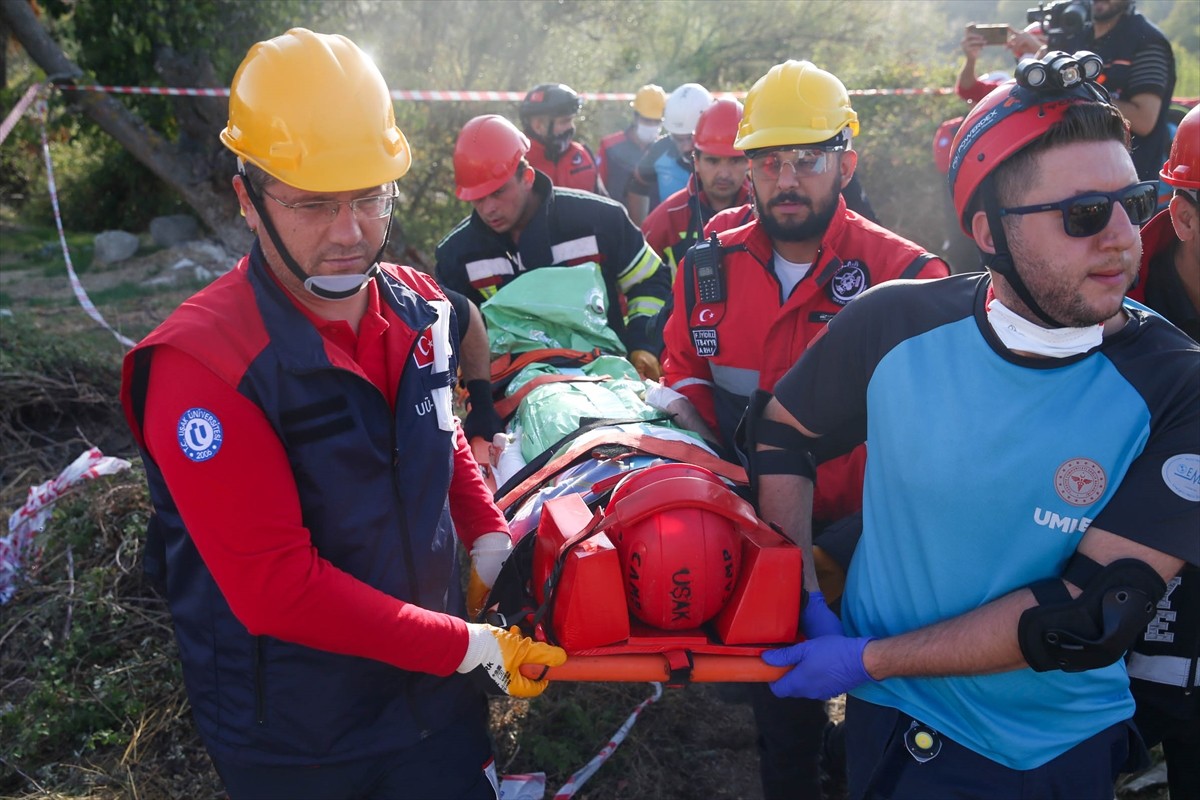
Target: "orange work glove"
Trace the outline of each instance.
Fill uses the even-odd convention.
[[[506,532],[494,532],[481,535],[475,541],[470,552],[471,568],[467,591],[467,607],[469,618],[473,620],[478,619],[483,611],[487,596],[512,548],[511,536]]]
[[[529,698],[539,696],[548,685],[548,680],[535,681],[521,674],[520,667],[524,664],[537,664],[552,667],[561,666],[567,659],[565,651],[558,647],[523,636],[516,625],[508,630],[484,624],[467,623],[469,640],[466,654],[456,671],[465,674],[479,669],[506,694],[514,697]]]

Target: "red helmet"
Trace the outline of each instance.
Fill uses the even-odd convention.
[[[695,149],[709,155],[724,157],[741,157],[743,152],[734,148],[733,143],[736,138],[743,113],[743,104],[733,98],[720,98],[707,107],[700,115],[696,125],[693,140]]]
[[[495,191],[515,174],[518,166],[530,148],[529,139],[508,120],[498,115],[486,115],[473,118],[464,125],[455,145],[453,160],[457,198],[466,201],[477,200]]]
[[[959,223],[965,233],[971,235],[970,220],[965,217],[981,184],[998,166],[1037,139],[1063,118],[1068,108],[1081,103],[1108,103],[1087,80],[1071,88],[1054,91],[1038,91],[1009,80],[997,87],[973,108],[955,134],[951,152],[948,181]]]
[[[606,517],[618,516],[608,533],[620,556],[628,608],[635,617],[656,629],[675,630],[694,628],[716,616],[726,604],[738,580],[741,558],[740,527],[755,527],[758,523],[750,505],[735,495],[716,475],[703,468],[681,463],[667,463],[648,467],[628,475],[615,487],[606,509]]]
[[[1176,131],[1171,147],[1168,160],[1164,164],[1160,173],[1161,180],[1176,188],[1200,189],[1200,106],[1195,106],[1183,117]]]
[[[958,116],[941,123],[935,132],[933,143],[933,153],[935,166],[940,173],[947,174],[950,166],[952,144],[955,134],[964,121],[964,117]]]

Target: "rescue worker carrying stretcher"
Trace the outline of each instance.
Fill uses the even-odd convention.
[[[752,222],[696,244],[684,259],[674,284],[674,308],[665,326],[664,383],[689,398],[708,424],[730,445],[752,392],[770,388],[836,314],[869,287],[897,278],[940,277],[949,274],[946,265],[914,244],[848,210],[840,192],[853,176],[858,158],[851,145],[860,123],[840,79],[808,62],[789,61],[774,67],[750,89],[734,147],[749,156],[751,180],[757,216]],[[818,796],[816,755],[826,717],[822,702],[776,699],[762,685],[751,688],[759,727],[761,763],[765,797]],[[822,467],[816,516],[824,524],[856,513],[861,505],[863,452],[861,448]],[[814,584],[809,609],[825,602]]]
[[[458,344],[451,305],[431,278],[407,266],[380,263],[396,195],[396,181],[408,171],[412,157],[383,78],[370,58],[347,38],[298,28],[252,47],[234,76],[223,143],[239,158],[233,189],[256,242],[232,271],[187,301],[125,357],[121,401],[143,459],[154,511],[147,539],[147,564],[158,563],[174,625],[188,696],[201,737],[231,798],[496,798],[498,783],[487,725],[486,688],[519,696],[537,696],[546,686],[520,675],[521,664],[560,665],[566,653],[511,631],[465,621],[469,605],[476,614],[511,545],[507,524],[487,492],[450,404]],[[467,604],[463,604],[456,538],[472,551]]]
[[[808,549],[813,463],[869,438],[861,539],[854,553],[838,619],[828,614],[821,636],[763,656],[767,663],[792,669],[771,687],[781,696],[827,698],[849,691],[845,720],[850,797],[1113,798],[1116,774],[1145,758],[1130,718],[1135,708],[1122,656],[1154,616],[1168,580],[1200,555],[1200,347],[1165,320],[1126,299],[1142,253],[1138,229],[1156,209],[1156,183],[1140,181],[1130,154],[1128,124],[1097,82],[1101,60],[1091,53],[1056,53],[1020,62],[1016,81],[998,87],[971,111],[956,135],[948,178],[960,224],[985,256],[987,271],[923,283],[900,282],[872,289],[849,305],[776,385],[773,398],[747,412],[746,429],[760,511]]]

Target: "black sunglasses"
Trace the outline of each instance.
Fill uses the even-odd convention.
[[[1058,202],[1000,209],[1000,216],[1029,214],[1050,211],[1061,211],[1064,230],[1069,237],[1083,238],[1093,236],[1101,232],[1109,223],[1115,203],[1121,203],[1133,225],[1141,226],[1151,219],[1157,207],[1157,182],[1147,181],[1134,184],[1113,192],[1091,192],[1075,196]]]

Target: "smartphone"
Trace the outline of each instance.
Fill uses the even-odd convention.
[[[986,45],[994,46],[997,45],[1005,45],[1007,42],[1009,27],[1007,24],[1000,23],[998,24],[972,24],[971,30],[984,38]]]

